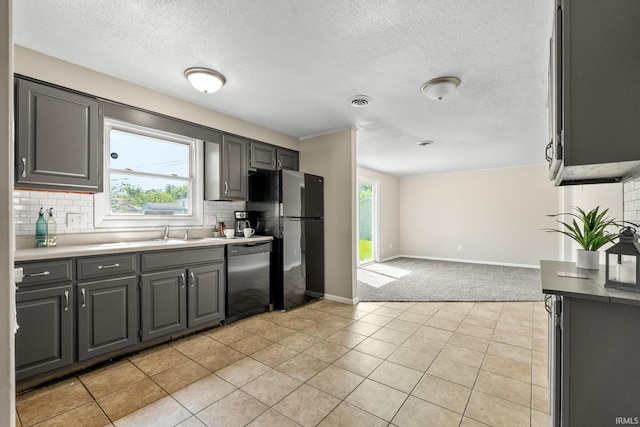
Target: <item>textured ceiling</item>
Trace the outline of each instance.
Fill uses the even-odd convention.
[[[306,137],[352,127],[357,128],[357,164],[398,176],[542,164],[548,135],[546,106],[548,45],[551,26],[552,2],[539,0],[270,0],[94,0],[14,0],[14,42],[19,45],[166,93],[302,139]],[[216,94],[204,95],[190,87],[182,72],[192,66],[210,67],[226,75],[227,84]],[[425,81],[445,75],[455,75],[463,81],[455,93],[441,101],[430,100],[419,91]],[[366,94],[374,101],[366,108],[352,108],[349,103],[350,96]],[[435,142],[427,147],[417,147],[417,142],[428,139]]]

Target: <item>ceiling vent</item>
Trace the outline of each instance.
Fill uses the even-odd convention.
[[[373,100],[369,97],[365,95],[356,95],[349,100],[352,107],[356,107],[359,108],[368,106],[372,101]]]
[[[431,140],[422,140],[417,143],[418,146],[423,147],[431,144],[435,141]]]

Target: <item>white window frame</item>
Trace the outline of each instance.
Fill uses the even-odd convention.
[[[204,222],[204,196],[202,180],[197,178],[203,176],[203,141],[201,140],[141,126],[109,118],[104,118],[104,133],[103,192],[95,195],[94,200],[94,228],[134,227],[154,227],[168,224],[176,226],[202,226]],[[110,209],[110,171],[109,167],[110,145],[110,131],[115,130],[126,132],[187,145],[190,147],[190,159],[188,183],[191,208],[191,215],[155,215],[151,214],[138,216],[111,214]]]

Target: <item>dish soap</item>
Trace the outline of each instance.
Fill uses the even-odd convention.
[[[52,247],[57,245],[57,237],[56,222],[53,216],[53,207],[46,211],[49,215],[47,221],[47,246]]]
[[[36,247],[47,247],[47,222],[44,218],[44,211],[41,206],[39,213],[39,217],[36,223],[36,236],[35,240],[36,244]]]

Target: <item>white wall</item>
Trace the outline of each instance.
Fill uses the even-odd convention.
[[[12,30],[12,1],[1,1],[0,6],[0,166],[0,202],[0,269],[0,425],[10,427],[15,425],[15,391],[14,368],[14,315],[15,295],[13,283],[13,266],[14,230],[12,213],[13,161],[13,121],[12,117],[13,105],[13,53]]]
[[[399,177],[383,173],[362,167],[357,167],[357,176],[372,179],[378,181],[379,185],[378,192],[379,197],[378,204],[378,255],[380,261],[397,256],[400,252],[399,213],[399,198],[400,194],[399,189]]]
[[[547,166],[526,167],[400,178],[400,250],[402,254],[411,256],[490,263],[530,266],[538,266],[541,259],[559,259],[558,236],[541,230],[554,224],[545,215],[560,212],[560,191],[547,180]]]
[[[353,303],[357,293],[356,272],[355,268],[357,260],[356,249],[356,161],[355,130],[345,130],[300,141],[300,170],[304,172],[324,176],[325,215],[325,298],[347,303]]]

